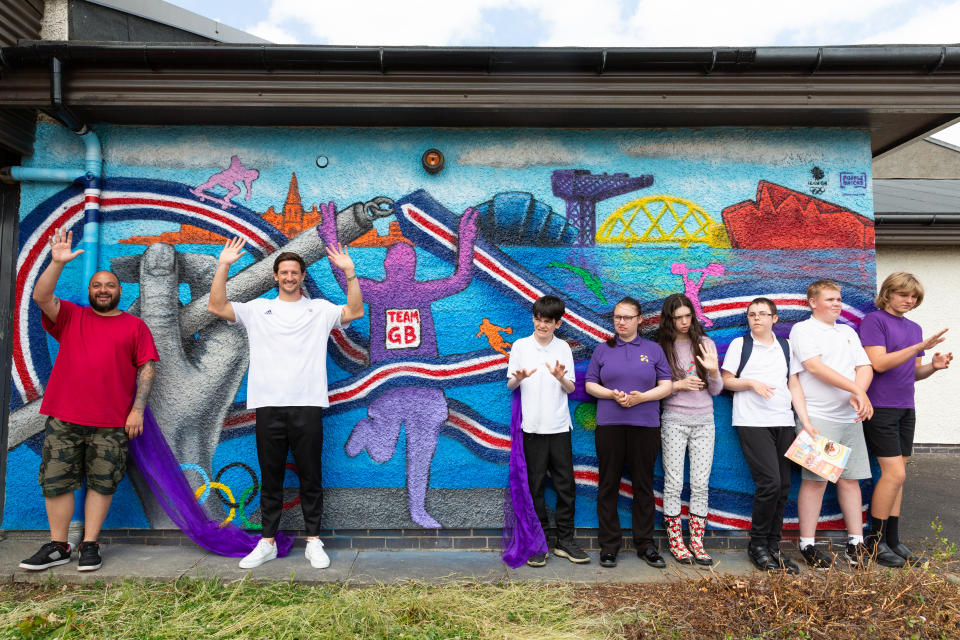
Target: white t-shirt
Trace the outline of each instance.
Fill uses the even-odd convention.
[[[822,382],[803,367],[803,362],[815,356],[820,356],[821,362],[848,379],[855,380],[857,366],[870,366],[870,361],[854,329],[846,325],[838,323],[830,325],[811,317],[794,325],[790,331],[791,355],[791,373],[797,373],[804,393],[808,415],[822,419],[837,422],[857,422],[857,413],[850,404],[850,392]]]
[[[571,381],[575,380],[574,362],[571,349],[566,342],[556,337],[546,346],[541,346],[533,335],[516,340],[511,347],[508,368],[508,380],[518,369],[537,370],[531,375],[520,382],[522,417],[522,430],[527,433],[552,434],[569,431],[572,427],[567,397],[560,383],[547,369],[547,362],[552,368],[558,360],[565,368],[565,378]]]
[[[340,321],[342,307],[326,300],[302,298],[294,302],[260,298],[245,303],[231,302],[237,322],[244,326],[248,335],[250,360],[247,389],[247,409],[270,406],[329,406],[326,370],[327,342],[332,329],[343,326]]]
[[[781,427],[786,426],[792,427],[795,421],[792,409],[792,402],[787,383],[787,363],[782,349],[775,337],[772,344],[768,346],[754,339],[752,352],[740,375],[741,379],[753,379],[774,387],[774,395],[768,399],[750,389],[733,393],[733,404],[732,421],[735,426]],[[744,338],[740,337],[733,340],[728,347],[721,369],[735,374],[739,368]]]

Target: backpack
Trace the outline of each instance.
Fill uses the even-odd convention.
[[[743,336],[743,343],[738,368],[736,372],[736,377],[739,378],[753,350],[754,340],[749,332]],[[784,353],[787,367],[787,376],[789,379],[790,371],[790,347],[787,339],[779,336],[775,336],[776,339]]]

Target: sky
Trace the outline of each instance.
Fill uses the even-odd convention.
[[[173,4],[276,43],[397,46],[572,46],[599,47],[786,46],[881,44],[954,44],[960,42],[960,0],[787,0],[553,0],[347,0],[170,0]],[[960,147],[960,124],[935,135]]]

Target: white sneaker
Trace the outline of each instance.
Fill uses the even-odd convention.
[[[323,549],[323,543],[318,539],[307,540],[305,555],[306,559],[310,561],[312,567],[318,569],[323,569],[329,567],[330,563],[330,559]]]
[[[239,567],[243,569],[251,569],[259,566],[277,557],[277,550],[276,543],[272,544],[261,538],[252,551],[239,562]]]

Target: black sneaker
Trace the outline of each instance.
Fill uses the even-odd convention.
[[[27,559],[19,563],[19,568],[27,570],[37,571],[64,564],[70,562],[71,552],[69,545],[65,542],[47,542],[37,552]]]
[[[929,562],[929,559],[914,553],[902,543],[899,543],[895,546],[890,548],[893,552],[905,560],[906,564],[910,566],[920,566]]]
[[[872,556],[880,566],[891,568],[901,568],[907,564],[907,560],[895,552],[885,542],[878,542],[875,547]]]
[[[770,553],[774,563],[778,565],[777,569],[793,575],[799,574],[799,569],[798,565],[778,548],[771,548]]]
[[[600,566],[607,568],[612,568],[617,566],[617,553],[600,553]]]
[[[532,567],[542,567],[546,565],[547,561],[547,553],[540,553],[532,556],[527,559],[526,564]]]
[[[572,562],[578,564],[590,562],[590,557],[573,539],[558,541],[555,546],[553,552],[555,556],[566,558]]]
[[[807,564],[812,568],[820,570],[829,569],[833,563],[833,559],[828,554],[817,548],[812,544],[800,550],[801,555]]]
[[[98,542],[88,541],[83,541],[79,548],[79,562],[78,571],[93,571],[99,569],[102,565],[102,561],[100,553],[100,548]]]
[[[871,555],[869,550],[863,542],[855,544],[848,542],[845,548],[845,556],[851,567],[860,568],[865,568],[869,563],[871,559]]]

